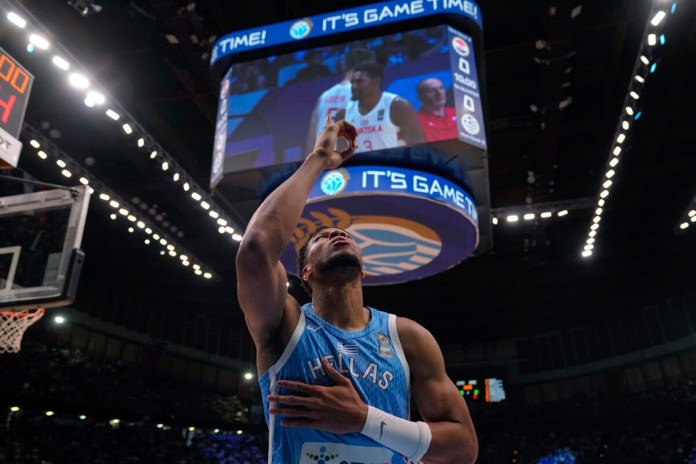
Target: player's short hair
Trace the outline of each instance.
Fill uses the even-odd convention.
[[[355,69],[355,67],[363,63],[372,62],[376,61],[376,57],[375,53],[371,50],[364,48],[354,48],[347,53],[344,58],[344,65],[346,71],[350,71]]]
[[[368,62],[366,63],[362,63],[355,67],[353,72],[362,72],[366,73],[372,77],[372,78],[376,78],[383,79],[384,75],[384,66],[377,62]]]
[[[328,228],[328,226],[320,226],[318,229],[311,233],[307,239],[298,251],[296,262],[297,267],[298,271],[298,276],[300,279],[302,287],[307,291],[310,296],[312,295],[312,290],[310,285],[302,279],[302,271],[306,263],[306,254],[308,246],[311,241],[316,234],[323,230]]]

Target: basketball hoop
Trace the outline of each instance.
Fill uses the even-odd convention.
[[[42,307],[32,309],[15,309],[0,311],[0,353],[17,353],[20,349],[22,337],[26,329],[41,318],[46,310]]]

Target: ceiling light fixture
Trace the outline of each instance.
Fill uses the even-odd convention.
[[[16,26],[22,29],[26,27],[26,21],[22,17],[17,14],[13,12],[9,12],[6,17],[12,23]]]
[[[610,149],[611,155],[607,161],[608,167],[605,173],[605,179],[602,184],[602,189],[597,200],[597,206],[588,235],[588,241],[596,236],[605,202],[610,193],[609,189],[613,183],[612,179],[617,172],[613,169],[620,163],[618,158],[622,151],[620,144],[624,143],[628,136],[626,131],[630,130],[631,124],[620,116],[616,133],[614,138],[615,142]],[[657,63],[651,60],[654,46],[657,42],[657,36],[659,32],[650,28],[660,25],[666,16],[665,12],[657,8],[656,1],[650,16],[652,19],[646,25],[641,42],[641,48],[638,53],[632,73],[634,81],[640,84],[645,84],[645,66],[649,66],[649,73],[654,73]],[[634,120],[638,120],[643,113],[633,106],[638,103],[640,95],[637,89],[632,87],[636,85],[630,82],[624,100],[624,112]],[[585,246],[581,254],[584,257],[588,257],[593,253]],[[659,41],[663,43],[661,36]]]
[[[37,34],[30,34],[29,38],[29,42],[38,48],[39,48],[43,50],[49,49],[50,45],[49,41],[42,36],[41,36]]]
[[[145,229],[146,233],[151,234],[153,230],[158,230],[157,226],[151,224],[144,218],[139,219],[126,208],[121,206],[129,203],[121,198],[74,160],[64,153],[30,124],[26,123],[21,136],[29,138],[29,145],[48,156],[47,151],[56,162],[61,174],[66,177],[71,177],[76,173],[80,178],[79,182],[85,185],[89,184],[91,193],[98,193],[98,198],[106,203],[117,212],[109,214],[112,220],[118,220],[118,214],[127,219],[130,228],[130,223],[136,223],[139,231]],[[164,232],[160,231],[156,235],[163,245],[172,244],[176,249],[185,250],[185,248]],[[194,261],[203,262],[196,257]],[[37,149],[42,146],[46,151]],[[191,253],[186,253],[191,256],[195,256]]]
[[[64,59],[62,57],[55,55],[52,59],[53,64],[60,69],[64,71],[66,71],[70,68],[70,64]]]
[[[145,129],[131,116],[122,108],[117,112],[113,108],[106,111],[107,116],[114,120],[119,120],[125,115],[126,122],[122,127],[128,134],[136,132],[146,138],[151,138]],[[169,166],[173,167],[180,173],[179,175],[186,180],[200,191],[204,191],[193,179],[167,152],[157,145],[162,157],[168,162]],[[29,37],[30,47],[27,49],[31,52],[36,48],[44,50],[50,48],[50,43],[46,40],[42,34],[31,33]],[[64,70],[69,59],[76,63],[78,62],[65,49],[61,49],[60,53],[67,58],[59,58],[54,64]],[[27,22],[15,12],[10,12],[7,16],[9,20],[19,28],[26,28]],[[86,74],[79,73],[83,75],[83,79],[73,75],[71,83],[81,88],[85,88],[89,86],[89,80]],[[92,107],[98,105],[100,100],[89,97],[85,99],[85,106]],[[223,211],[211,197],[204,193],[202,196],[219,211]],[[89,2],[89,8],[95,12],[101,11],[102,7],[93,2]],[[229,233],[234,241],[239,241],[235,236],[234,229],[230,228],[232,230]],[[33,25],[36,27],[42,27],[39,25]],[[60,43],[56,46],[60,48]],[[231,218],[226,218],[231,222]]]

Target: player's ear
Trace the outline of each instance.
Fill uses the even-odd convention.
[[[305,265],[303,269],[302,268],[301,277],[302,281],[308,281],[309,276],[311,273],[311,268],[309,265]]]

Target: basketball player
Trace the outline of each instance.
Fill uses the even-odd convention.
[[[465,401],[447,375],[441,350],[432,335],[416,322],[379,311],[363,304],[361,249],[346,231],[332,227],[318,230],[309,238],[298,256],[299,276],[312,297],[312,302],[302,306],[286,291],[287,274],[279,258],[293,234],[312,186],[324,170],[338,168],[356,149],[357,129],[346,121],[333,122],[328,116],[326,125],[316,141],[315,147],[295,173],[265,199],[252,217],[237,254],[238,298],[256,348],[257,367],[269,434],[269,464],[300,464],[322,462],[363,462],[397,463],[415,462],[468,464],[475,461],[478,451],[476,433]],[[424,421],[409,421],[410,391]],[[348,148],[340,153],[334,149],[339,136],[348,140]]]
[[[425,141],[424,135],[415,111],[410,102],[394,93],[387,92],[382,90],[382,85],[384,69],[381,64],[374,62],[361,64],[355,68],[351,81],[351,88],[352,98],[345,110],[337,112],[336,119],[344,119],[354,125],[358,131],[356,152],[364,152],[400,146],[417,144]]]
[[[351,81],[354,68],[362,63],[375,61],[375,52],[364,48],[352,48],[345,56],[341,64],[345,70],[342,80],[323,92],[319,97],[317,101],[311,117],[306,145],[307,152],[312,150],[317,137],[324,127],[326,115],[330,115],[333,118],[339,110],[344,109],[351,98]]]

